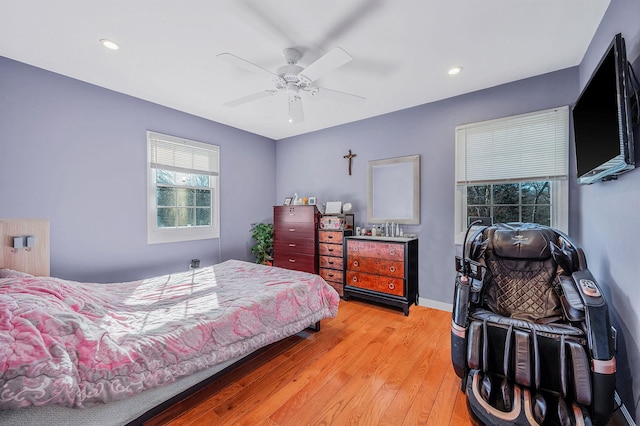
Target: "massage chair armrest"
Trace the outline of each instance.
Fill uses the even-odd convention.
[[[583,301],[579,291],[572,277],[564,275],[559,276],[560,285],[562,289],[562,294],[560,298],[563,310],[566,317],[569,321],[576,322],[580,322],[584,321],[585,314]]]
[[[454,304],[453,317],[455,322],[459,325],[465,327],[467,326],[467,316],[469,311],[475,309],[480,303],[481,292],[483,284],[483,281],[459,274],[457,275],[454,293]]]
[[[614,333],[610,323],[607,303],[595,279],[588,269],[573,272],[572,276],[575,287],[581,299],[584,306],[584,320],[586,324],[587,336],[589,346],[592,352],[592,358],[596,360],[613,360],[616,345]]]

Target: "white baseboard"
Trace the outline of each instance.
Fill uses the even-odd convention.
[[[614,396],[615,401],[618,406],[620,406],[619,410],[621,415],[626,423],[625,424],[629,426],[636,426],[635,422],[634,421],[626,407],[622,402],[622,401],[617,391],[615,391]],[[621,424],[623,423],[618,422],[615,424]],[[618,418],[619,421],[623,420]],[[615,417],[615,412],[614,415]]]
[[[427,307],[439,310],[445,311],[452,312],[453,306],[452,304],[424,298],[420,297],[418,299],[418,303],[420,306]]]

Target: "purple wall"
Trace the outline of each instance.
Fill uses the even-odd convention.
[[[276,142],[271,140],[29,66],[0,57],[0,217],[41,217],[51,219],[52,275],[84,281],[112,281],[133,279],[187,267],[189,259],[199,257],[205,265],[229,258],[249,259],[250,223],[272,220],[272,206],[296,192],[301,196],[317,196],[321,202],[340,200],[353,202],[357,225],[366,221],[366,167],[369,160],[416,154],[421,154],[421,225],[404,228],[420,237],[420,297],[442,304],[451,303],[453,282],[454,228],[454,126],[573,103],[615,33],[624,33],[630,60],[640,56],[640,0],[613,0],[581,66],[329,129]],[[640,171],[633,171],[613,182],[577,187],[573,173],[570,191],[570,234],[583,244],[591,270],[604,287],[620,337],[618,390],[636,420],[640,395],[640,311],[637,307],[637,273],[633,267],[640,255],[636,241],[640,222]],[[221,145],[221,240],[155,245],[146,245],[146,129]],[[350,148],[355,154],[352,177],[347,175],[347,162],[342,157]]]
[[[625,404],[638,424],[639,419],[640,387],[640,286],[637,265],[640,258],[640,248],[638,237],[640,230],[640,170],[634,170],[613,181],[578,187],[578,204],[576,222],[580,241],[584,248],[592,272],[605,287],[606,296],[610,304],[614,324],[619,333],[617,388]],[[625,37],[628,59],[633,62],[636,75],[640,76],[640,0],[613,0],[580,66],[580,88],[585,85],[615,34],[620,33]]]
[[[251,223],[271,220],[275,191],[275,144],[272,140],[102,88],[0,57],[0,217],[24,218],[29,217],[48,218],[51,222],[51,271],[53,276],[77,280],[99,282],[129,280],[186,269],[191,258],[200,258],[203,266],[231,258],[253,260],[249,250]],[[221,239],[182,243],[147,245],[146,240],[146,129],[221,146]]]
[[[330,200],[340,200],[353,203],[356,224],[366,224],[367,181],[367,161],[416,154],[421,154],[421,224],[417,226],[403,226],[406,231],[419,234],[419,294],[421,298],[448,304],[452,302],[454,277],[453,260],[456,253],[454,242],[454,194],[455,126],[462,124],[507,116],[570,104],[577,98],[578,82],[577,68],[573,68],[500,86],[346,125],[283,140],[277,142],[277,197],[280,201],[296,192],[301,196],[317,196],[321,203]],[[343,157],[350,148],[358,156],[353,159],[353,176],[347,175],[347,162]]]

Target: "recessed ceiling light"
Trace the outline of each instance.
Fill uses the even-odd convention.
[[[454,75],[458,74],[462,71],[462,67],[458,66],[457,66],[449,69],[448,74],[450,75]]]
[[[101,39],[100,41],[104,47],[105,47],[111,50],[117,50],[119,49],[119,45],[115,42],[111,40],[107,39]]]

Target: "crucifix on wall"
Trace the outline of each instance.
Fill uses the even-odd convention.
[[[352,161],[353,157],[357,156],[357,154],[352,154],[351,148],[350,150],[349,148],[348,154],[342,157],[348,160],[348,174],[351,175],[352,173]]]

